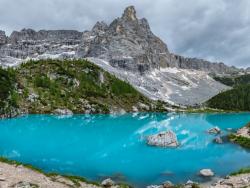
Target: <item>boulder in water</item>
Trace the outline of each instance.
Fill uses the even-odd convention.
[[[177,147],[179,145],[177,139],[177,138],[174,132],[170,131],[165,131],[167,132],[162,132],[158,134],[152,135],[147,137],[147,144],[152,146],[165,147]]]
[[[210,169],[204,169],[200,170],[200,175],[204,177],[210,177],[214,176],[214,172]]]
[[[220,134],[221,132],[220,128],[216,126],[217,127],[214,127],[208,130],[208,133],[211,134]]]

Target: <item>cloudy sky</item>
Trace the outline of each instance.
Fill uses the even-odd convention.
[[[103,20],[109,24],[115,17],[120,17],[125,7],[133,4],[136,8],[138,17],[143,17],[147,18],[154,33],[166,42],[171,52],[191,57],[197,57],[214,61],[222,61],[227,64],[242,67],[250,66],[250,0],[151,0],[0,0],[0,30],[5,30],[8,35],[13,30],[21,30],[22,28],[45,29],[74,29],[82,31],[91,29],[95,22]]]

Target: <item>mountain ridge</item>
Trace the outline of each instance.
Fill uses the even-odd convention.
[[[22,47],[28,44],[21,44],[24,40],[29,41],[50,41],[78,45],[85,42],[79,49],[74,49],[78,52],[73,57],[86,57],[97,56],[96,52],[85,53],[80,49],[85,48],[90,36],[95,37],[92,34],[98,35],[98,37],[102,36],[108,29],[112,30],[111,34],[122,32],[123,27],[121,26],[126,26],[126,30],[130,27],[132,22],[139,24],[140,28],[144,28],[143,35],[145,33],[151,37],[156,37],[153,42],[159,42],[159,51],[156,55],[160,56],[165,54],[168,57],[164,57],[167,65],[162,66],[167,66],[180,68],[185,69],[191,69],[200,70],[215,74],[236,74],[240,72],[244,72],[246,70],[241,68],[237,68],[233,66],[228,66],[221,62],[212,62],[201,59],[196,58],[186,57],[169,52],[167,45],[152,33],[148,22],[146,18],[138,19],[136,13],[134,6],[130,6],[125,9],[123,14],[121,18],[117,18],[113,21],[109,25],[102,21],[95,24],[91,31],[86,31],[82,32],[74,30],[42,30],[36,31],[32,29],[23,29],[20,31],[13,31],[10,36],[6,36],[5,32],[0,30],[0,55],[3,56],[8,57],[8,56],[19,59],[24,59],[35,54],[23,53],[16,51],[16,49],[21,48],[25,51],[25,48]],[[150,64],[158,64],[153,66],[153,68],[159,68],[159,63],[155,62],[158,60],[153,59],[154,61],[151,60]],[[39,49],[32,49],[35,51],[32,53],[42,53],[45,51],[39,51]],[[9,48],[5,49],[5,45],[14,45],[13,48]],[[72,57],[72,55],[66,55],[61,58],[68,58]],[[4,65],[3,57],[0,59],[0,63]],[[138,57],[140,62],[143,58]],[[110,60],[114,62],[117,60],[116,59]],[[146,71],[149,68],[147,68],[145,64]],[[123,24],[120,23],[122,19]],[[128,61],[125,58],[124,61]],[[97,51],[99,49],[94,49]]]

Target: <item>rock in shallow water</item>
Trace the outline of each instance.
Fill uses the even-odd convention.
[[[211,134],[220,134],[221,132],[220,128],[216,126],[217,127],[214,127],[208,130],[208,133]]]
[[[214,172],[210,169],[204,169],[200,170],[200,175],[204,177],[210,177],[214,176]]]
[[[220,137],[216,137],[216,139],[215,137],[213,141],[218,144],[222,144],[223,142],[222,138]]]
[[[177,139],[177,138],[174,132],[170,131],[165,131],[167,132],[162,132],[158,134],[152,135],[147,137],[147,144],[152,146],[165,147],[177,147],[179,145]]]

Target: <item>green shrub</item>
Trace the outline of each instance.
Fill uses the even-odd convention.
[[[250,173],[250,167],[246,167],[248,168],[243,168],[238,171],[232,173],[229,175],[236,176],[234,175],[245,174]]]

